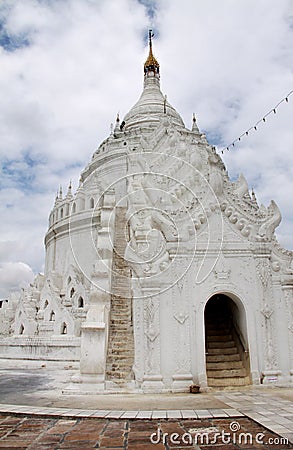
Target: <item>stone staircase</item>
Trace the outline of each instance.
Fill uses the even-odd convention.
[[[229,319],[222,318],[218,318],[218,320],[206,320],[206,363],[208,382],[208,387],[219,388],[238,388],[250,384],[250,380],[239,350],[239,345],[236,340],[233,325]]]
[[[134,361],[134,345],[132,315],[131,282],[131,274],[130,269],[124,259],[124,254],[127,243],[128,235],[126,231],[126,208],[122,207],[116,207],[115,215],[114,238],[114,248],[112,268],[112,288],[110,318],[109,335],[106,365],[106,379],[112,381],[120,386],[124,386],[128,382],[134,378],[132,368]]]

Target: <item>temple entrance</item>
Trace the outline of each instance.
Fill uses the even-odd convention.
[[[250,384],[250,372],[245,311],[241,303],[234,301],[228,295],[222,294],[217,294],[210,298],[205,307],[205,336],[206,366],[208,386],[218,388],[233,387],[238,388]]]

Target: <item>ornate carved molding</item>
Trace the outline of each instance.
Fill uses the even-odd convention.
[[[177,321],[179,324],[183,325],[188,318],[189,317],[188,314],[186,314],[182,312],[181,312],[179,313],[178,313],[173,316]]]
[[[145,350],[144,354],[145,360],[145,375],[155,375],[160,374],[160,338],[159,340],[160,332],[159,303],[159,298],[150,298],[148,299],[144,299],[144,327],[146,339],[145,340]]]

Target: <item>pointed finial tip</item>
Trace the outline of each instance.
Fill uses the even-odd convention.
[[[149,71],[156,72],[154,73],[159,73],[159,64],[152,52],[152,39],[154,36],[154,32],[153,34],[152,29],[150,29],[149,32],[149,54],[144,66],[145,73],[147,73]]]
[[[152,29],[149,29],[149,44],[151,47],[152,43],[152,39],[154,36],[154,32],[153,34]]]
[[[193,113],[192,118],[192,131],[198,132],[198,128],[196,120],[196,116],[195,113]]]

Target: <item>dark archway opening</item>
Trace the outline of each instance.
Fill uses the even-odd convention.
[[[233,387],[238,388],[250,384],[250,378],[249,357],[246,333],[246,321],[244,308],[239,308],[237,304],[228,295],[222,294],[216,294],[207,303],[205,309],[205,338],[206,364],[208,383],[209,387],[222,388]]]

